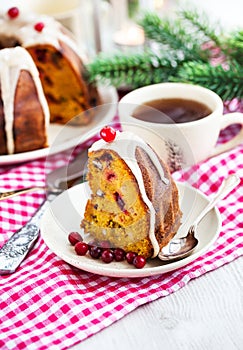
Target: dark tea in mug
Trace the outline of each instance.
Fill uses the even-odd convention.
[[[184,99],[176,98],[163,98],[149,101],[139,106],[133,111],[132,116],[137,119],[144,121],[155,123],[185,123],[198,120],[203,118],[211,114],[212,110],[206,105],[200,102],[193,100]]]

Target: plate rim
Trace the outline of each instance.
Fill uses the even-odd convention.
[[[83,186],[84,183],[69,189],[61,194],[52,202],[45,212],[41,221],[40,230],[42,238],[49,249],[58,257],[70,265],[83,271],[96,274],[102,276],[124,278],[136,278],[147,277],[166,273],[177,270],[187,265],[198,258],[198,257],[203,255],[216,240],[219,236],[222,225],[222,219],[218,208],[216,206],[213,210],[217,228],[210,241],[199,250],[195,252],[183,259],[169,263],[150,267],[146,264],[144,268],[140,269],[133,268],[129,269],[127,264],[125,269],[121,267],[116,269],[111,267],[115,265],[120,266],[125,262],[114,262],[111,264],[105,264],[100,261],[96,263],[96,271],[93,267],[96,260],[92,260],[91,266],[88,262],[90,258],[87,256],[77,256],[77,259],[71,258],[67,255],[56,251],[56,246],[54,247],[48,240],[48,235],[45,234],[44,229],[46,218],[48,215],[52,215],[51,210],[51,205],[55,204],[55,200],[66,192],[68,191],[70,196],[78,186]],[[202,192],[187,183],[176,181],[177,186],[180,188],[186,187],[193,191],[204,199],[209,202],[209,197]],[[67,240],[67,249],[70,248]],[[84,264],[82,259],[86,259]]]
[[[97,128],[102,125],[104,125],[112,121],[116,114],[115,107],[113,114],[113,109],[104,116],[101,121],[99,121],[97,125],[93,126],[86,132],[78,137],[79,138],[75,137],[65,142],[57,147],[53,148],[52,145],[48,146],[48,147],[26,152],[4,155],[0,155],[0,162],[1,166],[8,165],[17,164],[19,163],[33,160],[62,152],[76,146],[81,143],[87,141],[94,136],[97,132]],[[98,88],[101,94],[101,98],[104,93],[108,93],[111,101],[104,104],[116,104],[117,107],[118,99],[118,93],[115,87],[111,86],[99,86]],[[66,125],[59,124],[61,131]],[[49,128],[53,127],[50,123]],[[52,124],[55,126],[58,124],[54,123]],[[83,127],[88,127],[87,125]],[[79,127],[82,128],[82,126]]]

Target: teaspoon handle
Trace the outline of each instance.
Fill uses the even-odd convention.
[[[39,186],[35,187],[25,188],[9,191],[5,192],[0,192],[0,201],[9,198],[14,197],[14,196],[30,192],[33,192],[39,190],[43,190],[46,188],[44,187],[38,187]]]
[[[36,187],[25,188],[4,192],[0,192],[0,201],[3,200],[19,195],[31,192],[40,191],[40,190],[47,191],[50,193],[61,193],[62,190],[58,188],[51,188],[38,186],[34,186]]]
[[[240,179],[237,174],[232,174],[223,180],[223,181],[219,189],[216,194],[210,201],[208,204],[199,215],[195,221],[194,220],[194,225],[197,225],[203,218],[219,201],[225,197],[239,184],[240,180]]]

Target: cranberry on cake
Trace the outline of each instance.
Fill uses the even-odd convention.
[[[179,206],[179,197],[177,187],[166,165],[158,156],[151,147],[139,137],[133,133],[116,131],[116,136],[109,126],[101,131],[102,139],[94,143],[89,150],[88,171],[87,177],[91,191],[91,196],[87,202],[83,219],[81,225],[85,233],[90,235],[97,242],[108,241],[111,247],[123,249],[127,252],[134,252],[147,258],[156,257],[162,247],[166,245],[175,235],[180,225],[181,213]]]

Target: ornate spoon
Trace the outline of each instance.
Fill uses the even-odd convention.
[[[235,188],[240,182],[240,178],[235,174],[233,174],[224,179],[216,195],[212,198],[208,204],[198,216],[190,227],[186,236],[181,238],[173,239],[164,247],[161,250],[158,255],[158,258],[163,261],[169,261],[178,260],[183,258],[191,254],[198,244],[198,240],[195,236],[197,232],[198,225],[204,217],[211,209],[215,207],[215,205]]]

